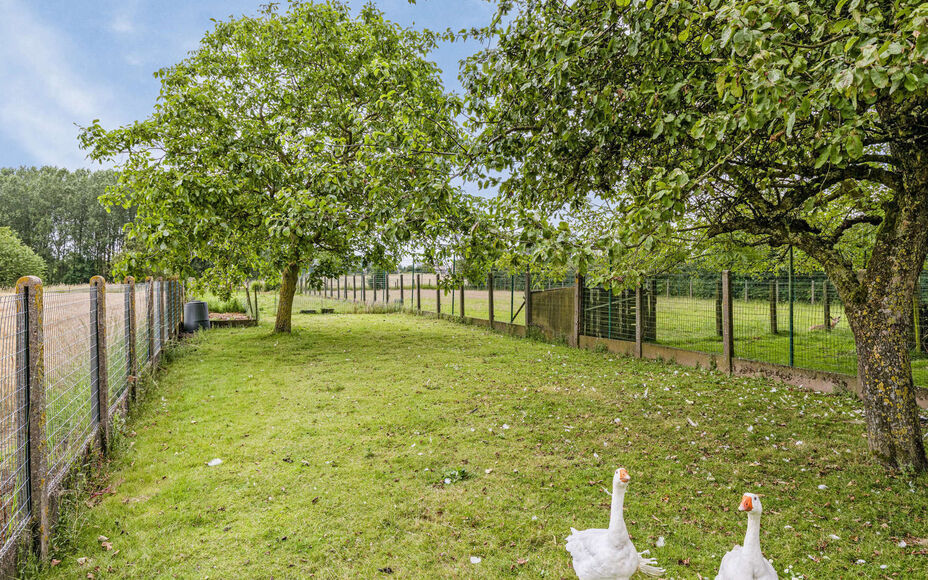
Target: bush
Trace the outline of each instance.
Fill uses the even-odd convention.
[[[14,286],[17,280],[22,276],[31,275],[42,277],[46,271],[46,264],[44,260],[23,243],[15,233],[8,227],[0,227],[0,287],[7,287]]]

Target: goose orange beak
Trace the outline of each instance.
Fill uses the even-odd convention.
[[[627,483],[630,481],[630,477],[626,469],[624,468],[619,468],[619,478],[623,483]]]
[[[744,495],[738,509],[741,511],[748,511],[748,512],[753,510],[753,504],[752,499],[749,495]]]

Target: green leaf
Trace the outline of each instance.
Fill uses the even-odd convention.
[[[875,68],[870,70],[870,78],[874,86],[879,89],[882,89],[888,86],[889,79],[886,70],[881,68]]]
[[[850,135],[846,143],[846,149],[850,158],[853,159],[859,158],[863,153],[863,145],[860,136],[855,132]]]

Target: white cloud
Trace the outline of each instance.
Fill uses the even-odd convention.
[[[38,20],[23,3],[16,0],[0,0],[0,11],[4,16],[0,21],[0,73],[0,130],[34,157],[36,163],[75,167],[85,167],[90,165],[76,142],[77,130],[75,123],[85,124],[102,115],[102,111],[114,111],[108,93],[74,72],[74,61],[81,59],[81,55],[70,49],[60,32]]]
[[[130,34],[136,31],[135,25],[127,14],[118,14],[109,22],[109,29],[115,33],[124,34]]]

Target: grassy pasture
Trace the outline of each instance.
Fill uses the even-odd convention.
[[[857,363],[854,339],[841,304],[833,301],[830,307],[831,318],[841,318],[830,332],[811,327],[824,324],[824,308],[821,303],[798,301],[793,304],[794,365],[798,367],[856,375]],[[710,353],[722,353],[722,341],[716,330],[716,305],[714,299],[657,295],[657,344]],[[789,364],[789,303],[777,303],[777,334],[771,333],[769,300],[740,299],[736,294],[733,303],[733,315],[735,339],[735,355],[742,358],[785,365]],[[489,302],[486,290],[465,290],[465,314],[470,317],[489,319]],[[524,300],[521,290],[512,297],[507,289],[494,292],[494,307],[497,320],[509,321],[511,306],[517,311]],[[928,357],[923,353],[912,352],[912,368],[915,385],[928,387]],[[339,312],[358,311],[354,306],[347,306],[341,301],[306,295],[298,297],[298,302],[320,303]],[[442,297],[442,312],[450,315],[453,297],[455,314],[460,314],[459,292],[444,291]],[[436,304],[436,289],[422,289],[422,309],[434,313]],[[405,295],[407,308],[415,307],[414,290],[406,288]],[[390,289],[390,301],[399,300],[399,289]],[[519,312],[514,323],[524,325],[524,312]],[[367,303],[373,303],[373,292],[368,290]],[[384,300],[378,290],[378,301]]]
[[[46,578],[96,577],[537,578],[571,577],[570,560],[563,546],[568,529],[605,526],[610,498],[602,491],[616,466],[625,465],[633,475],[625,515],[638,549],[650,549],[673,578],[713,577],[721,556],[743,537],[746,520],[736,509],[742,491],[763,494],[762,546],[783,578],[907,578],[928,576],[928,481],[888,477],[868,458],[860,402],[850,397],[813,394],[768,381],[745,379],[512,338],[439,320],[395,314],[295,315],[293,336],[270,334],[271,301],[262,295],[263,326],[205,332],[170,356],[167,368],[128,426],[111,472],[89,508],[81,507],[54,541],[59,565],[44,572]]]

